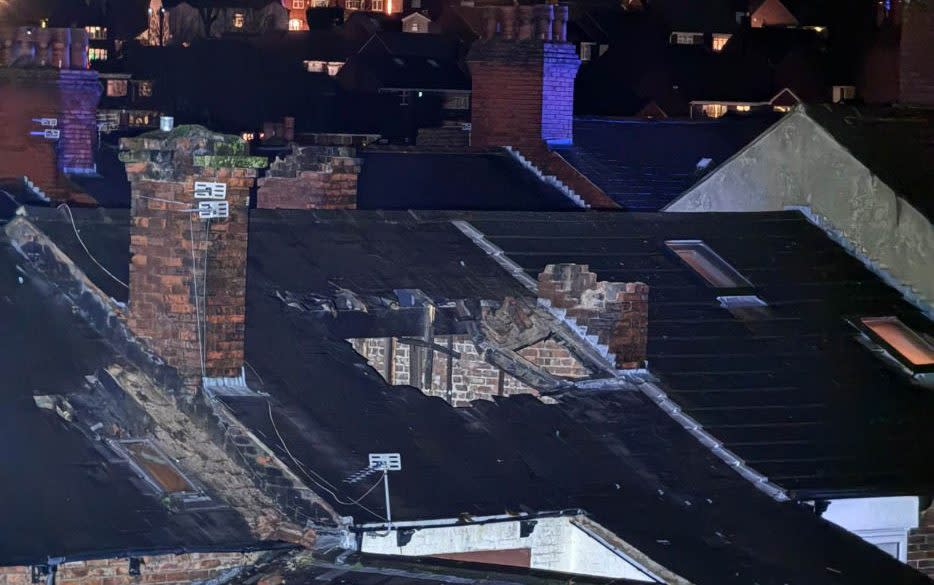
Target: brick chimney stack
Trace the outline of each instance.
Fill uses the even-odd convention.
[[[899,102],[908,105],[934,107],[934,59],[931,48],[934,43],[934,6],[931,2],[922,0],[903,0],[895,5],[901,10],[901,28],[899,64]]]
[[[244,333],[249,191],[254,184],[258,168],[266,166],[266,158],[248,156],[248,145],[238,137],[215,134],[200,126],[181,126],[169,132],[158,131],[122,140],[120,158],[125,163],[132,194],[130,289],[128,322],[131,330],[183,377],[187,388],[197,387],[202,377],[225,378],[240,376],[244,359]]]
[[[599,282],[587,265],[571,264],[546,265],[538,280],[538,294],[540,298],[549,301],[552,307],[565,310],[567,316],[574,319],[578,325],[585,327],[589,335],[593,335],[615,355],[616,367],[623,369],[644,368],[647,357],[648,299],[649,286],[641,282],[629,283]]]
[[[466,59],[472,76],[472,144],[479,147],[537,145],[543,141],[550,144],[572,142],[574,82],[580,63],[573,46],[566,39],[568,6],[551,5],[483,7],[483,38],[474,43]]]

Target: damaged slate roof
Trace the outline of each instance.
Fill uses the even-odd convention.
[[[917,312],[798,214],[682,214],[343,212],[253,211],[251,215],[247,303],[247,360],[254,371],[250,382],[270,396],[224,398],[232,412],[339,511],[361,523],[381,521],[383,495],[373,492],[352,505],[367,487],[348,487],[342,480],[366,466],[367,452],[400,452],[405,470],[393,475],[392,514],[396,521],[579,510],[663,566],[696,584],[747,583],[925,583],[926,578],[832,524],[816,519],[811,508],[773,500],[731,469],[634,386],[560,394],[553,405],[524,394],[456,409],[411,387],[390,387],[345,340],[347,332],[329,310],[313,310],[311,299],[333,299],[340,291],[392,297],[398,289],[419,289],[436,301],[532,295],[448,221],[466,219],[532,276],[550,262],[587,262],[602,280],[641,280],[650,284],[649,366],[679,404],[755,468],[797,494],[853,487],[864,493],[927,493],[934,482],[924,463],[932,445],[930,429],[923,424],[932,399],[875,360],[839,320],[850,311],[889,311],[920,327]],[[754,283],[776,315],[748,330],[717,305],[714,292],[661,247],[668,238],[702,238]],[[391,333],[364,320],[356,325],[380,336]],[[866,472],[863,484],[847,474],[855,469]],[[305,303],[288,302],[290,295],[310,300]]]
[[[555,147],[559,153],[627,211],[658,211],[753,140],[776,121],[776,117],[769,115],[738,119],[702,120],[620,120],[601,118],[579,118],[574,120],[574,145]],[[697,168],[703,159],[711,159],[705,167]]]
[[[363,163],[358,181],[357,204],[358,209],[461,209],[492,210],[521,210],[525,211],[579,209],[578,205],[555,187],[543,181],[504,150],[477,152],[463,150],[393,149],[379,149],[371,147],[362,151]]]
[[[0,234],[0,322],[4,331],[0,339],[0,369],[4,377],[0,392],[0,469],[5,470],[0,485],[4,537],[0,539],[0,566],[45,564],[51,556],[74,560],[182,552],[247,550],[258,546],[240,515],[217,502],[210,508],[170,511],[115,453],[88,430],[94,420],[67,422],[53,411],[37,407],[34,395],[68,395],[71,402],[93,399],[94,380],[85,379],[119,359],[110,347],[81,320],[48,282],[24,268],[28,263],[14,251],[7,239]]]

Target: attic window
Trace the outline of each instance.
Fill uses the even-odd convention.
[[[196,492],[197,490],[188,479],[184,477],[175,465],[150,440],[125,440],[118,443],[119,449],[123,451],[133,467],[148,481],[165,494],[174,494]]]
[[[712,47],[713,51],[718,52],[722,51],[725,46],[730,39],[732,35],[730,34],[714,34],[712,38]]]
[[[717,288],[743,288],[753,286],[750,282],[740,274],[727,262],[701,240],[670,240],[665,243],[675,254],[711,285]]]
[[[861,323],[874,334],[878,341],[883,342],[887,349],[901,357],[906,362],[912,366],[919,367],[934,366],[934,346],[929,339],[924,338],[902,322],[897,317],[888,316],[884,317],[865,317],[860,319]]]
[[[234,28],[241,29],[245,26],[245,14],[242,12],[236,12],[233,14],[232,25]]]

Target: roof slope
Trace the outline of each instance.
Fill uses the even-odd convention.
[[[550,210],[579,209],[578,205],[553,186],[541,180],[505,151],[490,152],[402,150],[378,150],[370,148],[361,152],[364,160],[358,182],[357,206],[361,209],[465,209],[488,210]]]
[[[934,332],[932,322],[798,213],[782,212],[761,214],[624,214],[575,216],[544,215],[490,219],[478,217],[473,224],[532,276],[549,263],[572,262],[588,264],[600,279],[649,283],[649,369],[663,380],[672,399],[749,465],[799,498],[845,495],[928,493],[934,480],[926,455],[934,446],[934,434],[922,413],[934,408],[934,394],[916,386],[857,342],[855,331],[845,320],[855,316],[895,315],[922,332]],[[770,305],[769,318],[745,323],[733,317],[715,298],[721,294],[665,248],[667,239],[701,239],[753,283],[755,293]]]
[[[838,142],[872,172],[929,219],[934,221],[934,110],[928,110],[819,105],[806,106],[806,114],[824,128]]]
[[[4,323],[0,344],[0,369],[5,377],[0,392],[0,460],[7,473],[0,485],[5,538],[0,539],[0,566],[45,564],[51,556],[79,559],[189,551],[243,550],[256,544],[245,523],[234,510],[216,505],[209,509],[170,512],[155,495],[148,492],[126,463],[121,463],[105,445],[90,438],[49,410],[38,409],[32,395],[90,393],[85,378],[118,359],[110,348],[63,302],[50,294],[50,285],[21,270],[24,260],[15,253],[5,239],[0,239],[0,322]]]
[[[716,166],[724,162],[775,122],[775,118],[768,116],[710,121],[660,120],[621,120],[585,118],[575,120],[574,146],[558,148],[559,153],[625,209],[633,211],[656,211],[664,207]],[[712,159],[705,171],[698,171],[698,164],[703,158]]]
[[[388,386],[345,341],[329,332],[330,315],[298,309],[281,300],[285,293],[327,297],[338,287],[360,294],[390,294],[397,288],[419,288],[434,299],[501,299],[506,294],[523,294],[515,280],[438,215],[421,222],[411,213],[311,213],[256,210],[251,217],[248,292],[247,358],[273,398],[226,398],[236,415],[284,456],[283,441],[294,458],[296,472],[341,486],[341,479],[366,466],[365,453],[377,451],[402,452],[406,470],[393,476],[392,507],[396,521],[578,508],[659,563],[696,583],[870,583],[925,582],[923,577],[793,504],[778,504],[738,476],[639,392],[618,390],[561,396],[557,405],[547,405],[530,396],[517,396],[457,410],[412,388]],[[696,222],[698,217],[598,214],[471,214],[470,220],[496,236],[495,226],[513,225],[513,242],[522,242],[520,261],[538,265],[568,249],[579,256],[593,254],[616,266],[622,261],[657,260],[639,249],[646,230],[674,231],[675,221]],[[369,511],[328,500],[360,521],[378,521],[382,508],[380,494],[371,494],[360,501]],[[642,232],[628,240],[635,254],[595,252],[605,247],[584,231],[614,243],[613,235]],[[766,217],[766,221],[800,227],[796,215]],[[733,223],[762,227],[757,217],[737,216]],[[766,243],[775,232],[755,228]],[[700,220],[723,226],[723,217]],[[360,497],[341,487],[344,497]]]

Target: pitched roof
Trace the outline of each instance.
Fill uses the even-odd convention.
[[[361,209],[449,209],[502,210],[548,210],[579,209],[578,205],[555,187],[541,180],[505,151],[477,152],[462,150],[435,151],[429,150],[381,150],[369,148],[362,152],[363,163],[358,181],[357,207]]]
[[[852,106],[813,105],[806,107],[806,114],[818,124],[873,173],[930,220],[934,221],[934,110],[929,110]]]
[[[657,211],[665,206],[716,166],[722,163],[759,135],[776,120],[773,116],[740,118],[709,121],[679,120],[619,120],[595,118],[579,118],[575,120],[573,147],[558,147],[558,152],[625,209],[636,211]],[[697,168],[702,159],[711,159],[703,169]]]
[[[640,392],[619,389],[562,395],[553,406],[529,396],[516,396],[457,410],[412,388],[388,386],[332,328],[340,321],[327,313],[290,307],[278,298],[287,292],[328,297],[336,285],[360,295],[390,294],[397,288],[418,288],[434,299],[500,299],[506,294],[524,294],[512,278],[442,217],[407,213],[310,213],[258,210],[252,215],[246,356],[273,398],[272,420],[264,398],[230,398],[225,401],[258,436],[281,437],[296,460],[335,484],[366,464],[361,454],[382,450],[402,453],[406,471],[393,476],[393,515],[399,521],[577,508],[648,556],[694,583],[718,583],[738,577],[742,583],[923,581],[922,577],[795,505],[776,503],[726,466]],[[931,432],[922,425],[927,399],[872,360],[825,306],[817,311],[822,331],[780,318],[771,334],[755,335],[722,314],[708,290],[659,249],[664,237],[706,237],[720,251],[724,233],[742,235],[723,253],[735,261],[738,248],[802,270],[797,248],[831,258],[806,275],[829,274],[830,266],[856,271],[855,262],[796,214],[707,216],[618,214],[476,214],[465,217],[531,274],[547,262],[590,260],[602,278],[649,280],[653,287],[649,362],[700,420],[715,423],[750,418],[752,430],[734,448],[750,441],[773,455],[757,459],[763,464],[787,454],[795,464],[780,463],[768,469],[853,470],[853,464],[817,458],[839,442],[866,467],[868,482],[888,466],[901,465],[903,486],[918,478],[929,487],[932,479],[921,463],[931,446]],[[813,281],[765,287],[763,293],[783,318],[794,297],[803,307],[814,303]],[[904,309],[896,295],[867,274],[860,274],[866,294],[876,293],[875,307]],[[364,521],[378,521],[382,496],[370,494],[361,502],[375,514],[334,502],[341,511]],[[854,285],[842,283],[815,296],[855,306],[866,298],[851,293]],[[749,409],[746,391],[781,397],[788,410]],[[917,446],[887,440],[873,449],[869,438],[883,440],[892,427],[911,429]],[[701,357],[672,352],[682,336],[697,342]],[[815,428],[777,424],[787,416],[830,423]],[[772,283],[798,273],[778,271],[768,280],[759,272],[748,274],[755,282]],[[773,336],[803,326],[792,343]],[[696,368],[701,359],[705,368],[689,376],[677,363]],[[709,352],[729,348],[720,365]],[[805,443],[788,447],[782,441],[789,437]],[[273,437],[268,444],[280,452],[283,444]],[[819,399],[835,408],[812,408]],[[878,465],[883,452],[896,458]]]
[[[0,456],[6,469],[15,471],[0,481],[0,499],[5,529],[16,537],[0,539],[0,566],[44,564],[56,556],[71,560],[203,551],[245,550],[258,546],[239,513],[214,501],[213,506],[170,511],[137,475],[89,430],[91,419],[68,423],[51,410],[40,409],[34,401],[35,395],[65,395],[74,403],[96,400],[100,391],[93,377],[103,368],[122,359],[39,276],[20,267],[28,264],[13,250],[5,236],[0,236],[0,314],[5,334],[0,339],[0,365],[5,377],[0,393]]]

